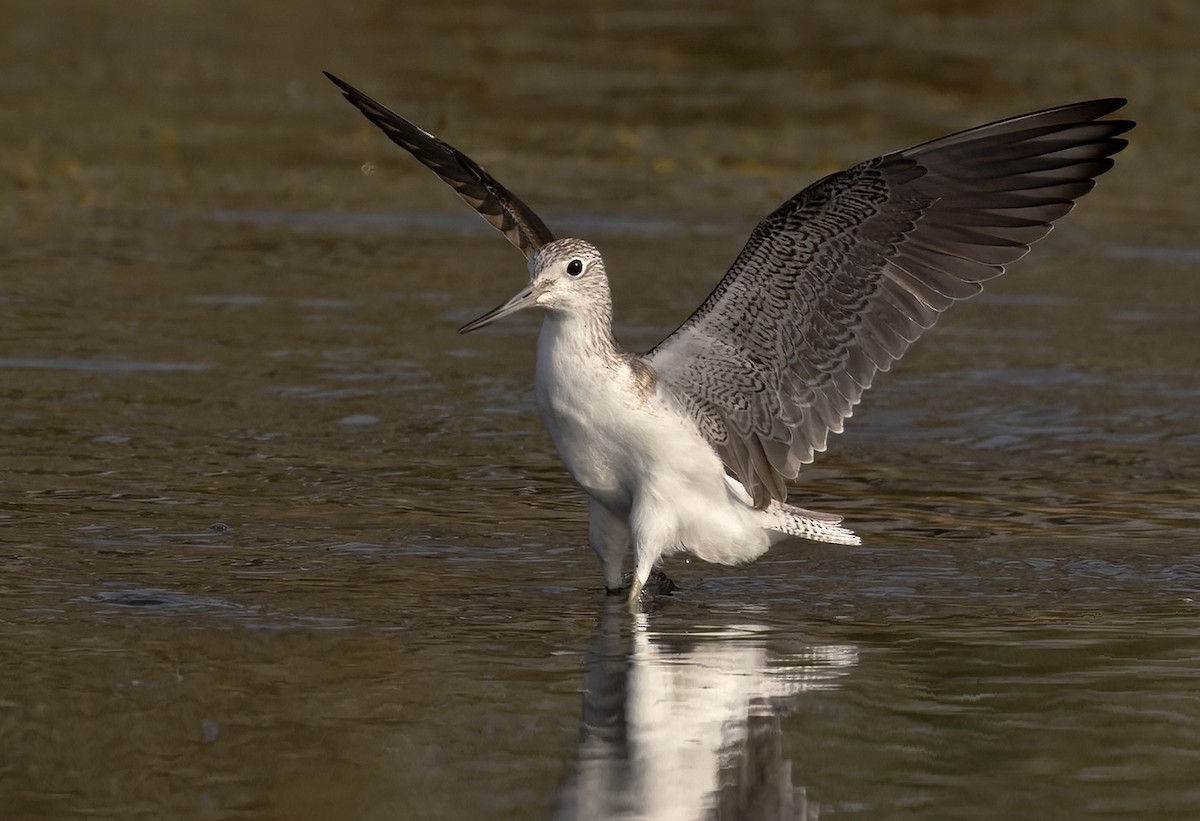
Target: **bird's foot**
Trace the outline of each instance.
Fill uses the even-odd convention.
[[[644,594],[651,596],[667,596],[679,589],[679,586],[664,573],[658,570],[654,570],[651,574],[643,588]]]
[[[660,570],[653,570],[642,588],[641,594],[645,596],[663,596],[671,594],[681,588]],[[633,581],[633,573],[626,573],[622,578],[622,585],[618,588],[606,587],[606,594],[611,596],[620,595],[628,595]]]

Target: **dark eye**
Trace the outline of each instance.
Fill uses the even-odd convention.
[[[568,274],[573,277],[578,276],[583,272],[583,264],[581,260],[577,259],[573,259],[569,263],[566,270]]]

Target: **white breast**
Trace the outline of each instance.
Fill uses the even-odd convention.
[[[729,564],[756,558],[769,546],[761,514],[730,490],[721,460],[688,414],[682,410],[661,384],[655,384],[614,350],[587,344],[588,336],[570,327],[572,320],[548,316],[539,339],[536,390],[539,412],[570,474],[593,499],[624,520],[641,515],[642,526],[652,526],[653,563],[659,556],[685,550],[705,560]]]
[[[654,472],[656,461],[661,458],[664,442],[682,435],[679,416],[668,413],[662,397],[644,375],[637,374],[626,359],[609,350],[597,350],[587,335],[572,327],[570,319],[548,315],[539,338],[536,387],[538,410],[571,476],[591,495],[615,512],[627,512],[638,485]],[[690,440],[687,447],[694,448],[696,443]]]

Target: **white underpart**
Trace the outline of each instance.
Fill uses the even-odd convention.
[[[787,535],[857,545],[855,534],[836,525],[836,519],[775,503],[765,510],[755,510],[743,486],[728,478],[721,460],[693,421],[660,383],[647,392],[631,367],[610,348],[598,343],[594,319],[584,313],[548,311],[539,338],[536,381],[538,410],[570,474],[591,499],[590,542],[602,564],[607,587],[620,587],[624,555],[632,548],[635,574],[630,599],[635,601],[655,564],[663,556],[683,551],[709,562],[731,565],[751,561]]]

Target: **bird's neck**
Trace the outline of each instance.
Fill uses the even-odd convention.
[[[548,366],[557,369],[594,363],[612,364],[620,360],[620,352],[612,332],[612,320],[611,307],[583,312],[567,311],[547,311],[539,338],[539,370]]]

